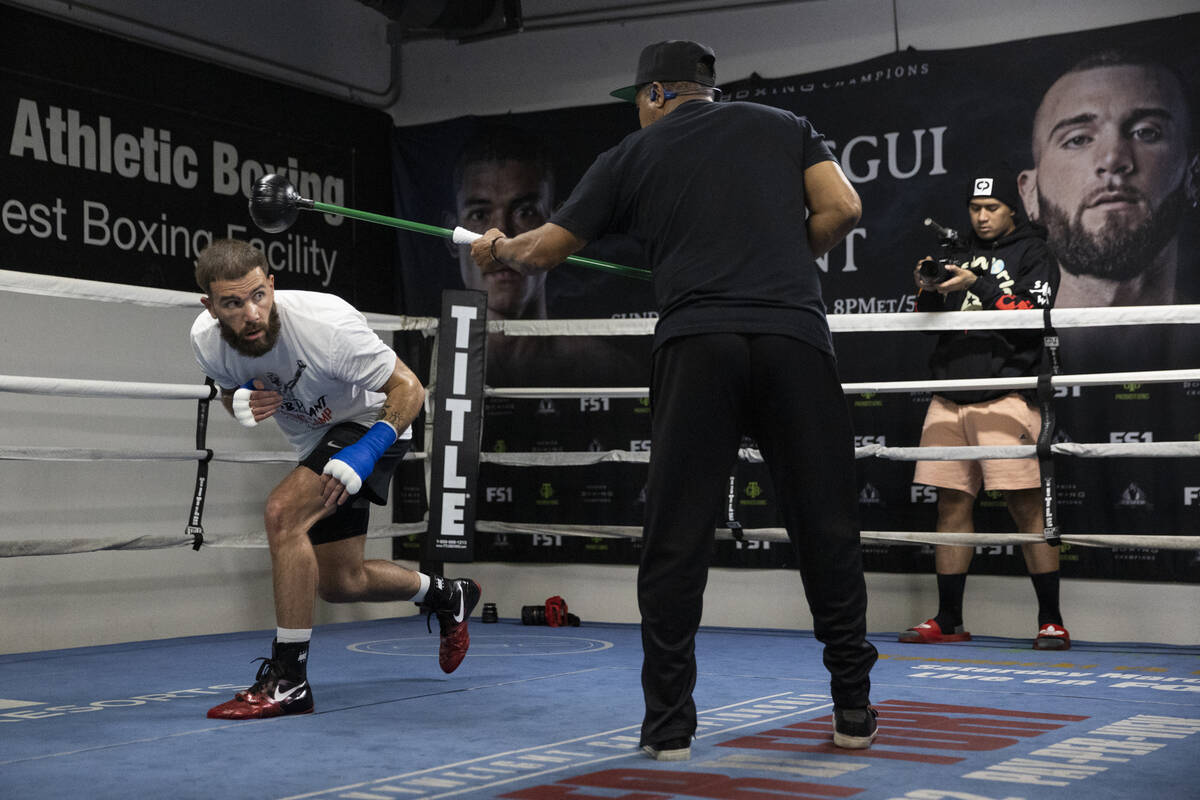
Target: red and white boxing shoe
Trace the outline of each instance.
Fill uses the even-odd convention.
[[[1070,650],[1070,637],[1068,631],[1061,624],[1048,623],[1041,625],[1033,644],[1033,649],[1040,650]]]
[[[951,633],[944,633],[935,619],[930,619],[925,622],[910,628],[899,634],[898,641],[904,643],[912,643],[929,644],[970,641],[972,637],[970,633],[963,630],[961,624]]]
[[[236,693],[235,698],[212,708],[207,713],[207,718],[235,720],[269,718],[287,715],[312,713],[314,708],[312,692],[306,680],[296,682],[284,678],[275,663],[270,659],[263,658],[254,684],[246,690]]]
[[[437,615],[440,627],[439,666],[446,674],[455,671],[467,654],[470,641],[468,629],[469,616],[481,598],[481,588],[476,582],[468,578],[445,579],[435,575],[434,581],[444,581],[450,585],[444,605],[438,606],[428,600],[420,606],[427,614],[427,625],[430,616]]]

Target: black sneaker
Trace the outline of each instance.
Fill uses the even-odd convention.
[[[835,707],[833,716],[834,730],[833,741],[835,746],[850,749],[867,749],[877,736],[877,712],[873,707],[846,709]]]
[[[294,681],[284,677],[276,662],[262,657],[255,683],[246,690],[236,693],[235,698],[212,708],[207,713],[208,718],[234,720],[268,718],[287,715],[312,713],[314,708],[312,692],[306,680]]]
[[[449,592],[443,606],[426,603],[421,606],[429,616],[436,614],[440,625],[439,667],[446,673],[452,673],[464,659],[469,647],[468,623],[470,614],[481,598],[481,587],[470,578],[448,579]]]
[[[660,761],[685,761],[690,759],[690,737],[677,737],[653,745],[645,744],[641,746],[641,751],[650,758]]]

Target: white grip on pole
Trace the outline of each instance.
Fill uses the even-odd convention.
[[[457,244],[469,244],[482,237],[482,235],[461,227],[454,227],[452,234],[452,241]]]

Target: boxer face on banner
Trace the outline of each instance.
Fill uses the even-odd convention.
[[[1115,64],[1066,73],[1046,93],[1036,115],[1033,133],[1034,168],[1021,174],[1022,199],[1031,217],[1048,226],[1050,243],[1066,273],[1123,282],[1155,270],[1175,269],[1175,241],[1187,199],[1192,121],[1179,79],[1164,67],[1148,64]]]
[[[535,163],[512,160],[475,162],[465,166],[456,202],[459,226],[481,234],[494,226],[510,237],[540,227],[550,216],[553,191],[551,181]],[[524,276],[512,270],[497,270],[483,275],[471,260],[468,248],[459,248],[460,269],[465,288],[487,291],[489,319],[545,318],[544,272],[534,276]]]

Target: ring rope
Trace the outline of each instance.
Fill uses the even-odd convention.
[[[919,331],[990,330],[1043,330],[1047,321],[1044,309],[995,311],[989,310],[947,312],[893,312],[858,314],[827,314],[827,320],[832,333]],[[1200,324],[1200,304],[1071,308],[1053,308],[1050,313],[1051,323],[1057,328],[1075,328],[1157,324]],[[653,334],[657,319],[653,317],[625,319],[516,320],[488,321],[488,332],[514,336],[624,336]]]
[[[269,451],[214,453],[207,459],[209,450],[158,450],[79,448],[27,446],[0,446],[0,461],[60,461],[73,462],[96,461],[186,461],[207,460],[231,463],[296,463],[297,457],[293,451]],[[410,452],[405,454],[404,460],[425,460],[425,452]]]
[[[207,450],[150,450],[17,446],[0,446],[0,461],[193,461],[205,458]],[[896,461],[936,461],[1020,459],[1036,456],[1035,445],[936,447],[894,447],[882,445],[867,445],[855,448],[855,459],[874,457]],[[650,451],[607,450],[609,451],[480,453],[481,463],[523,467],[564,466],[586,466],[604,463],[649,463]],[[1172,442],[1087,443],[1065,442],[1052,445],[1053,454],[1086,458],[1130,457],[1143,458],[1200,457],[1200,441]],[[213,453],[211,460],[228,463],[295,463],[295,454],[289,451]],[[764,459],[756,448],[739,448],[739,461],[750,463],[762,463]],[[407,461],[420,461],[428,458],[425,452],[409,452],[403,458]]]
[[[128,399],[197,400],[211,400],[216,391],[202,384],[178,384],[78,379],[46,378],[23,376],[0,375],[0,392],[83,397],[102,397]]]
[[[855,459],[874,457],[895,461],[942,461],[1020,459],[1036,456],[1036,445],[916,447],[892,446],[873,444],[855,447]],[[649,463],[651,451],[607,450],[603,451],[549,452],[540,451],[491,453],[480,453],[480,462],[505,466],[530,467],[588,466],[603,463]],[[1154,458],[1200,457],[1200,441],[1170,442],[1087,443],[1065,442],[1052,445],[1050,450],[1057,455],[1091,458],[1125,457]],[[765,461],[757,448],[738,448],[739,462],[760,463]]]
[[[105,551],[152,550],[193,547],[192,539],[181,535],[169,536],[158,534],[147,534],[135,536],[84,538],[8,540],[0,539],[0,558],[88,553]],[[204,533],[204,547],[265,549],[268,545],[265,531],[250,533],[222,534]],[[427,522],[416,522],[371,526],[367,533],[367,539],[388,539],[400,536],[426,533]]]
[[[1017,390],[1038,388],[1038,376],[1005,378],[843,383],[842,387],[845,394],[934,392],[938,391],[1002,389]],[[1085,373],[1052,376],[1050,381],[1052,387],[1117,385],[1127,383],[1163,383],[1200,380],[1200,368],[1125,372],[1121,373]],[[487,387],[484,396],[515,398],[562,399],[605,396],[609,397],[640,398],[648,396],[650,390],[645,387],[518,387],[495,388]]]
[[[1039,310],[978,311],[965,312],[898,312],[859,314],[828,314],[827,318],[832,332],[925,331],[975,329],[1044,329],[1045,313]],[[0,290],[28,294],[195,310],[199,304],[199,293],[150,288],[0,269]],[[1200,304],[1129,306],[1084,308],[1053,308],[1050,321],[1057,327],[1099,327],[1150,324],[1200,324]],[[650,317],[631,319],[551,320],[523,320],[489,321],[487,330],[513,336],[550,335],[646,335],[652,333],[658,319]],[[416,330],[433,334],[438,323],[437,318],[396,316],[370,313],[364,315],[376,330]]]
[[[142,287],[122,284],[45,275],[0,269],[0,291],[52,297],[139,305],[149,307],[178,308],[196,311],[200,306],[200,293]],[[378,331],[419,331],[430,337],[436,333],[438,319],[431,317],[412,317],[363,312],[371,328]]]
[[[910,532],[906,531],[861,531],[860,538],[865,542],[879,543],[985,545],[1001,545],[1045,542],[1042,534]],[[602,525],[595,526],[543,524],[476,520],[476,531],[510,534],[530,533],[608,538],[641,538],[642,530],[640,526]],[[1194,536],[1179,535],[1071,534],[1062,534],[1063,543],[1080,546],[1109,547],[1139,547],[1184,550],[1200,550],[1200,539]],[[786,528],[741,528],[745,539],[774,542],[789,542]],[[732,540],[736,538],[730,530],[718,527],[715,531],[717,540]]]
[[[199,400],[212,399],[215,390],[203,385],[113,381],[0,375],[0,392],[83,397],[102,397],[126,399]],[[975,389],[1031,389],[1037,386],[1037,377],[1014,378],[942,380],[938,381],[903,381],[842,384],[845,394],[881,393],[907,393],[915,391]],[[1050,380],[1053,386],[1094,386],[1130,383],[1159,383],[1200,380],[1200,369],[1179,369],[1118,373],[1098,373],[1056,376]],[[484,389],[487,396],[515,398],[563,399],[597,396],[639,398],[648,396],[648,387],[514,387]]]
[[[183,537],[149,534],[140,536],[43,540],[0,540],[0,557],[70,554],[124,550],[146,550],[191,547],[191,540]],[[1015,545],[1045,541],[1041,534],[912,532],[904,531],[862,531],[860,539],[865,543],[922,544],[951,544],[972,546]],[[539,534],[609,538],[642,538],[641,526],[599,525],[560,525],[477,520],[476,531],[506,534]],[[1061,534],[1062,542],[1067,545],[1108,548],[1146,548],[1170,550],[1200,550],[1196,536],[1182,535]],[[205,534],[205,547],[262,549],[268,547],[265,532],[230,534]],[[394,523],[370,526],[366,539],[376,540],[426,533],[427,521],[409,523]],[[784,543],[789,540],[784,528],[745,528],[741,532],[746,540]],[[727,541],[735,538],[729,529],[719,528],[714,530],[716,540]]]

